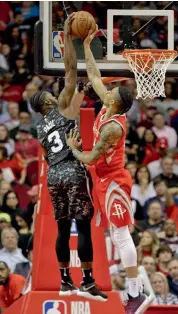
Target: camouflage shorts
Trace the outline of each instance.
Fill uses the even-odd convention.
[[[91,186],[91,178],[87,173],[86,169],[82,166],[76,161],[65,161],[58,164],[48,169],[48,188],[54,209],[55,220],[65,219],[86,219],[84,218],[91,219],[93,216],[94,211],[92,201],[90,196]]]

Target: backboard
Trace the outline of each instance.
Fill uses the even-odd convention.
[[[35,27],[35,71],[39,74],[55,76],[63,76],[65,71],[63,59],[64,53],[64,41],[63,26],[67,15],[74,11],[83,10],[90,12],[95,18],[99,26],[99,30],[91,45],[92,50],[102,76],[123,77],[134,77],[126,60],[122,56],[123,46],[122,41],[127,48],[129,35],[132,39],[132,47],[140,48],[177,49],[178,45],[178,32],[177,28],[178,2],[174,1],[167,9],[164,9],[168,2],[164,1],[159,1],[155,2],[149,1],[127,2],[117,1],[113,2],[111,1],[100,2],[94,1],[90,2],[84,1],[40,1],[40,20]],[[83,43],[81,39],[75,38],[74,43],[77,52],[78,66],[78,77],[86,76],[86,67],[84,58]],[[174,77],[178,77],[178,60],[175,60],[169,67],[167,71],[167,76]],[[151,24],[147,23],[154,17],[155,21]],[[150,24],[143,29],[146,23]]]

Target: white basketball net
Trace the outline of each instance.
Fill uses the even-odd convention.
[[[132,71],[134,73],[137,86],[137,94],[136,99],[140,98],[144,99],[149,98],[154,99],[152,98],[163,96],[161,97],[166,97],[165,94],[164,84],[166,71],[169,64],[173,62],[177,55],[177,51],[171,51],[167,50],[158,52],[152,52],[151,50],[143,52],[135,51],[130,52],[124,51],[124,56],[128,61]]]

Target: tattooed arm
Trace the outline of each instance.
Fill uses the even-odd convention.
[[[93,88],[102,101],[104,100],[104,97],[107,91],[107,90],[102,81],[100,72],[98,68],[92,52],[90,48],[90,44],[94,37],[98,29],[97,27],[94,33],[92,33],[90,32],[88,36],[86,38],[84,42],[84,47],[86,63],[87,74],[90,82],[91,82]]]
[[[77,135],[75,131],[72,135],[71,133],[69,137],[67,140],[67,144],[72,150],[73,155],[80,161],[84,163],[89,165],[93,164],[112,147],[115,146],[122,136],[122,129],[120,125],[114,122],[110,122],[103,127],[101,133],[100,138],[99,140],[90,153],[86,153],[80,152],[77,148],[78,141],[77,143],[78,133]]]
[[[59,106],[59,107],[66,108],[70,106],[72,98],[74,94],[76,86],[77,80],[77,60],[76,53],[70,34],[70,26],[75,16],[75,14],[71,14],[67,20],[65,21],[64,32],[64,56],[65,72],[66,70],[65,77],[65,86],[58,98]]]

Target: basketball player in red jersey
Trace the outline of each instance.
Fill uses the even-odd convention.
[[[125,113],[129,110],[132,105],[132,95],[128,88],[122,87],[116,87],[109,92],[102,83],[101,76],[90,48],[90,44],[96,33],[97,29],[93,34],[90,32],[84,43],[87,73],[89,79],[92,84],[93,88],[103,102],[104,106],[97,117],[94,126],[94,147],[90,153],[83,153],[78,150],[78,138],[79,134],[75,131],[71,131],[67,141],[68,146],[72,149],[73,155],[79,160],[85,164],[90,165],[95,165],[96,178],[94,183],[98,200],[101,210],[101,217],[106,217],[109,223],[112,240],[119,251],[122,263],[128,278],[128,292],[126,298],[126,314],[140,314],[145,312],[152,300],[151,296],[140,293],[141,286],[139,282],[137,264],[137,256],[136,249],[130,234],[128,226],[134,223],[134,219],[131,205],[130,196],[132,184],[132,180],[130,174],[124,167],[124,155],[126,132],[126,117]]]

